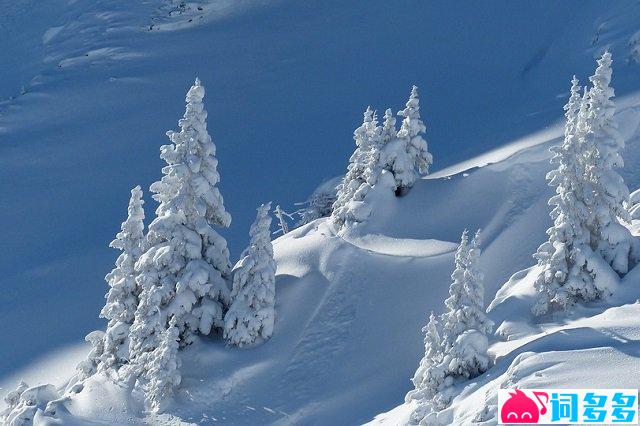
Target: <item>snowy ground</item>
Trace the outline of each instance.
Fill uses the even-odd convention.
[[[235,222],[227,236],[235,253],[246,243],[246,232],[256,205],[268,198],[287,206],[304,198],[322,179],[342,173],[351,147],[351,133],[367,104],[400,107],[412,82],[423,86],[425,119],[437,170],[404,197],[381,200],[369,222],[341,239],[321,219],[274,241],[278,264],[276,334],[267,344],[253,350],[229,350],[216,339],[205,339],[183,353],[184,382],[168,416],[148,419],[136,402],[98,377],[67,405],[64,421],[115,423],[170,422],[249,424],[356,424],[373,420],[400,424],[409,412],[402,402],[423,349],[420,329],[431,309],[439,313],[449,285],[454,245],[463,229],[484,229],[483,268],[491,314],[502,332],[491,344],[496,366],[464,390],[444,419],[466,424],[486,406],[488,423],[494,423],[496,388],[502,384],[534,384],[540,387],[585,387],[596,384],[636,387],[639,382],[638,270],[628,274],[612,302],[577,310],[568,321],[556,317],[543,324],[532,324],[526,307],[531,275],[515,272],[527,269],[550,221],[547,212],[548,147],[562,134],[557,122],[572,73],[584,79],[593,70],[593,56],[610,45],[616,59],[613,84],[619,95],[640,90],[631,37],[638,31],[638,3],[564,2],[553,7],[508,2],[470,3],[451,11],[432,2],[417,9],[403,5],[389,11],[384,2],[369,2],[366,7],[333,3],[321,7],[285,1],[268,4],[202,1],[182,13],[170,1],[124,2],[81,2],[54,0],[44,9],[37,1],[23,0],[4,5],[0,29],[11,37],[0,37],[0,150],[3,240],[7,249],[0,258],[0,337],[0,395],[23,377],[31,384],[62,381],[82,352],[82,335],[104,325],[96,319],[105,289],[101,280],[116,257],[106,246],[122,221],[129,189],[136,184],[147,186],[159,176],[158,147],[181,114],[183,94],[197,73],[207,86],[210,129],[219,149],[222,190]],[[622,130],[628,140],[624,176],[632,190],[640,186],[639,98],[631,95],[619,102]]]

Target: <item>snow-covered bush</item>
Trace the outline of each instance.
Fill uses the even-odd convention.
[[[96,329],[85,336],[85,340],[91,345],[91,349],[87,357],[76,366],[76,374],[72,382],[78,383],[95,374],[102,358],[104,351],[105,332]]]
[[[232,303],[225,317],[224,337],[230,344],[242,347],[266,340],[272,336],[274,324],[275,286],[276,264],[273,255],[273,249],[270,236],[271,218],[269,214],[270,202],[260,206],[257,210],[257,216],[250,229],[251,244],[244,252],[241,259],[234,268],[233,275]]]
[[[100,316],[108,320],[104,343],[104,349],[99,367],[101,371],[117,370],[120,366],[128,361],[129,352],[128,339],[130,328],[134,320],[134,315],[137,308],[140,289],[136,281],[135,264],[144,249],[144,213],[141,187],[137,186],[131,190],[131,196],[128,207],[128,218],[122,223],[121,230],[109,246],[122,251],[116,262],[116,266],[105,278],[111,288],[106,296],[106,303],[101,311]]]
[[[8,406],[6,410],[0,416],[3,425],[16,426],[25,426],[34,424],[34,420],[37,414],[44,415],[47,404],[51,401],[59,399],[60,395],[54,385],[49,384],[45,384],[32,387],[28,387],[25,382],[21,382],[17,389],[7,394],[4,399]]]
[[[418,88],[413,86],[410,97],[406,104],[406,108],[398,113],[403,119],[400,129],[395,137],[393,137],[395,121],[391,121],[389,116],[385,113],[385,125],[388,129],[383,131],[384,137],[389,139],[381,150],[381,159],[386,169],[392,172],[396,182],[396,190],[398,194],[413,186],[414,182],[422,175],[427,174],[433,161],[432,156],[429,152],[427,143],[423,136],[426,131],[426,127],[420,117],[420,112]]]
[[[297,203],[297,205],[302,206],[295,213],[299,218],[299,220],[296,224],[297,227],[301,226],[323,217],[329,217],[332,213],[332,209],[337,197],[337,183],[335,178],[324,183],[317,188],[305,202]]]
[[[127,370],[125,380],[133,379],[145,367],[134,359],[157,348],[172,318],[179,333],[180,347],[192,343],[196,334],[208,335],[214,327],[223,327],[223,315],[229,301],[229,291],[227,283],[231,268],[226,241],[213,229],[212,225],[227,227],[232,219],[223,206],[223,199],[217,187],[220,177],[217,170],[216,148],[206,129],[207,114],[203,106],[204,88],[197,79],[186,95],[187,106],[184,116],[179,122],[180,132],[166,132],[172,144],[161,146],[161,157],[168,163],[162,170],[164,177],[150,186],[155,199],[160,203],[156,211],[156,217],[149,226],[147,237],[147,248],[136,264],[137,283],[142,289],[130,334],[130,358],[138,367]]]
[[[16,389],[6,394],[3,399],[7,406],[4,411],[0,412],[0,420],[2,420],[3,424],[9,424],[9,418],[12,413],[16,408],[20,402],[20,398],[22,394],[28,387],[28,386],[24,381],[20,381]]]

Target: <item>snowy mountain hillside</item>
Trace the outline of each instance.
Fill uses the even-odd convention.
[[[546,202],[550,193],[543,176],[549,168],[549,146],[558,142],[559,129],[537,139],[533,146],[505,156],[494,155],[486,166],[443,177],[421,180],[406,197],[380,200],[369,221],[341,238],[324,218],[304,226],[274,241],[278,272],[275,334],[269,342],[252,350],[230,349],[215,339],[203,339],[182,352],[183,382],[167,413],[157,419],[204,424],[215,421],[237,424],[273,423],[278,424],[358,424],[371,419],[392,424],[405,423],[408,409],[403,406],[386,414],[375,416],[402,401],[423,346],[420,331],[430,309],[440,313],[448,288],[455,239],[464,226],[483,229],[485,243],[480,265],[486,276],[486,292],[493,301],[488,312],[499,328],[490,351],[497,365],[465,389],[445,416],[444,423],[468,424],[473,418],[491,421],[495,413],[495,394],[500,384],[568,387],[573,384],[635,387],[640,377],[630,373],[639,370],[636,341],[638,337],[636,271],[630,273],[618,286],[614,297],[606,303],[576,310],[570,318],[532,326],[529,317],[532,269],[510,277],[511,273],[533,264],[531,257],[549,224]],[[59,403],[55,416],[65,422],[92,420],[107,423],[129,423],[150,421],[142,406],[99,374],[90,379],[82,392]],[[625,156],[631,166],[639,160],[634,152],[640,138],[637,98],[628,98],[619,112],[627,142]],[[632,187],[638,183],[630,166],[625,170]],[[598,375],[582,376],[598,364]]]
[[[23,379],[30,387],[26,424],[364,424],[407,424],[413,405],[403,403],[424,349],[422,329],[432,312],[442,314],[461,231],[482,229],[481,268],[489,317],[496,325],[488,346],[493,367],[460,387],[452,405],[437,416],[440,424],[496,423],[497,390],[501,387],[638,387],[640,372],[638,266],[622,278],[606,275],[613,297],[537,321],[530,314],[538,271],[533,256],[551,224],[548,201],[553,192],[544,177],[551,167],[549,149],[563,140],[562,109],[573,73],[585,81],[605,48],[613,52],[616,117],[626,144],[622,174],[631,191],[640,187],[639,3],[634,1],[541,3],[501,1],[464,3],[455,8],[433,2],[313,3],[288,1],[258,2],[149,0],[145,2],[52,0],[44,7],[34,0],[18,0],[2,5],[0,47],[0,180],[4,250],[0,260],[0,396],[6,396]],[[108,245],[122,221],[131,187],[143,187],[148,227],[157,205],[147,188],[162,177],[159,149],[183,112],[182,99],[197,75],[207,89],[203,114],[192,123],[202,138],[203,115],[215,144],[222,199],[208,200],[220,209],[216,224],[227,224],[225,207],[233,219],[229,229],[218,229],[230,248],[217,246],[219,268],[206,273],[231,282],[231,268],[244,248],[257,206],[270,201],[292,212],[313,193],[327,202],[353,150],[353,132],[369,104],[381,120],[387,106],[400,111],[413,84],[420,86],[420,109],[433,162],[430,173],[397,198],[392,191],[371,191],[368,218],[341,231],[330,218],[315,219],[272,241],[275,263],[275,322],[270,340],[270,312],[257,346],[228,347],[221,332],[202,337],[178,351],[175,337],[165,333],[166,352],[179,353],[181,380],[174,395],[167,398],[158,414],[147,409],[143,393],[115,383],[103,370],[76,384],[74,368],[91,351],[82,336],[106,325],[98,316],[107,290],[103,280],[118,256]],[[268,290],[255,290],[270,310],[273,275],[269,260],[247,261],[247,250],[233,271],[245,271],[233,294],[258,275]],[[268,253],[268,221],[258,216],[254,252]],[[140,244],[153,280],[154,253],[166,242],[156,235],[156,249]],[[171,328],[177,336],[198,328],[187,319]],[[222,313],[208,305],[199,314],[222,324]],[[156,233],[175,234],[161,220]],[[193,255],[186,247],[178,266]],[[198,221],[190,229],[208,235]],[[200,203],[188,208],[204,216]],[[220,306],[228,303],[219,287]],[[631,225],[639,236],[640,220]],[[164,202],[173,194],[165,187]]]

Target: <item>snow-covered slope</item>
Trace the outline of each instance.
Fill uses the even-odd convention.
[[[618,295],[608,303],[579,310],[569,319],[532,326],[525,308],[531,275],[513,274],[528,267],[550,221],[546,204],[551,192],[543,177],[549,168],[547,147],[558,141],[562,129],[556,125],[572,72],[585,78],[593,69],[593,56],[609,45],[616,59],[613,84],[620,95],[639,90],[632,40],[640,12],[637,2],[620,2],[605,9],[600,2],[562,3],[553,8],[500,2],[451,10],[433,4],[387,10],[383,1],[365,7],[330,4],[321,8],[286,2],[256,6],[252,1],[236,8],[225,2],[198,2],[206,13],[172,11],[171,2],[55,2],[45,9],[30,1],[12,2],[0,25],[16,38],[0,38],[4,79],[0,89],[0,186],[3,192],[4,243],[11,248],[0,257],[2,295],[0,299],[0,386],[8,390],[20,379],[60,383],[77,352],[71,347],[60,362],[43,363],[52,349],[77,341],[89,330],[104,326],[96,319],[102,300],[102,279],[116,256],[105,247],[121,220],[130,186],[149,183],[159,176],[157,149],[181,112],[183,93],[197,73],[207,86],[210,129],[218,145],[223,192],[237,225],[228,236],[234,249],[241,247],[255,206],[269,197],[290,205],[301,199],[323,178],[342,172],[351,146],[350,134],[366,104],[399,106],[413,81],[424,87],[425,118],[437,172],[419,182],[406,197],[377,199],[370,220],[341,238],[321,219],[274,241],[278,266],[275,334],[266,344],[251,350],[229,349],[217,338],[204,339],[183,352],[183,384],[167,414],[151,422],[180,420],[188,422],[343,424],[363,423],[401,404],[423,349],[420,330],[430,310],[441,312],[453,264],[454,243],[464,228],[484,230],[483,268],[488,302],[495,298],[490,314],[498,325],[510,317],[490,346],[497,365],[469,387],[444,415],[464,425],[487,405],[486,421],[494,412],[496,386],[505,383],[572,387],[597,383],[637,386],[638,354],[637,270],[620,282]],[[97,375],[77,396],[63,403],[55,416],[67,422],[133,423],[149,420],[138,401]],[[632,190],[640,185],[639,124],[640,99],[633,95],[619,101],[618,118],[627,141],[625,178]],[[406,418],[408,407],[402,406],[375,419],[395,424]],[[605,365],[600,375],[583,380],[592,365]],[[415,45],[425,50],[416,59]]]
[[[274,246],[278,263],[276,333],[266,344],[251,350],[230,349],[217,339],[204,339],[183,352],[183,383],[168,413],[183,421],[199,423],[216,420],[236,424],[276,423],[333,424],[360,424],[401,402],[410,385],[409,380],[423,349],[420,328],[430,310],[441,313],[448,288],[455,239],[464,227],[484,229],[485,248],[481,261],[491,302],[490,315],[499,327],[490,351],[497,365],[466,388],[442,421],[466,424],[474,418],[489,420],[495,415],[496,393],[500,385],[573,386],[635,386],[640,380],[637,338],[640,332],[638,298],[640,294],[636,269],[621,282],[610,302],[576,310],[567,320],[560,317],[546,324],[530,325],[531,283],[535,270],[511,274],[532,264],[531,254],[542,240],[549,222],[546,203],[550,193],[543,178],[549,167],[548,145],[558,141],[559,129],[537,139],[534,145],[506,157],[492,156],[489,165],[449,176],[421,180],[406,197],[379,200],[370,220],[343,237],[336,236],[326,220],[318,220],[277,239]],[[109,422],[131,423],[146,418],[140,405],[100,376],[94,377],[80,394],[63,404],[68,414],[59,409],[57,417],[69,421],[73,417]],[[628,176],[633,188],[637,182],[632,173],[640,136],[635,98],[620,103],[632,105],[619,111],[627,141]],[[396,425],[406,419],[409,407],[403,406],[375,419]],[[597,375],[588,371],[597,365]]]

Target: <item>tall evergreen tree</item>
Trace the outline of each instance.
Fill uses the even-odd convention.
[[[449,406],[454,396],[454,384],[478,376],[487,370],[489,363],[487,354],[488,346],[488,335],[492,332],[493,324],[486,314],[484,307],[484,288],[482,282],[483,278],[478,266],[481,252],[480,247],[480,230],[469,243],[468,230],[464,230],[455,256],[455,266],[450,287],[449,296],[445,301],[446,311],[441,317],[442,329],[438,332],[436,320],[432,313],[429,323],[425,329],[425,355],[413,378],[415,389],[406,395],[406,402],[416,401],[416,405],[410,419],[412,424],[432,424],[435,413]]]
[[[131,190],[131,196],[128,207],[128,216],[121,226],[121,230],[109,246],[122,251],[116,262],[116,266],[105,278],[111,288],[106,296],[106,302],[99,316],[107,319],[108,323],[105,335],[104,348],[99,367],[101,371],[115,370],[128,361],[128,337],[138,303],[138,297],[141,291],[136,282],[135,264],[144,249],[144,213],[141,187],[137,186]]]
[[[460,253],[466,252],[466,259],[460,259],[456,255],[456,268],[452,276],[453,281],[450,290],[450,297],[444,302],[448,309],[444,315],[443,334],[443,343],[446,353],[444,361],[447,368],[447,374],[455,378],[473,378],[487,370],[489,361],[487,356],[488,340],[487,336],[492,332],[493,322],[487,317],[484,301],[484,295],[483,276],[479,269],[480,251],[480,231],[478,230],[470,244],[466,249],[461,249]]]
[[[413,86],[410,97],[406,104],[406,108],[398,113],[403,119],[401,127],[397,134],[397,138],[389,141],[385,146],[381,155],[387,169],[393,173],[396,183],[396,193],[400,194],[405,190],[413,186],[414,182],[422,175],[427,174],[434,157],[429,153],[427,143],[423,136],[426,132],[426,127],[420,117],[420,110],[418,90],[417,86]]]
[[[271,203],[267,203],[260,206],[257,210],[257,216],[250,229],[251,242],[249,246],[244,252],[242,258],[236,265],[233,272],[232,304],[225,316],[225,323],[224,336],[230,344],[242,347],[269,339],[273,333],[275,312],[275,281],[276,263],[273,256],[273,249],[270,235],[271,217],[269,213]]]
[[[592,254],[589,244],[590,236],[587,223],[590,214],[588,204],[590,187],[585,170],[583,153],[584,149],[583,142],[584,131],[583,120],[587,106],[585,97],[581,97],[579,82],[574,75],[569,99],[565,107],[565,126],[563,144],[551,148],[553,155],[551,162],[557,167],[546,175],[549,185],[555,187],[555,195],[548,201],[552,208],[550,215],[554,223],[547,231],[550,240],[541,245],[534,256],[537,260],[541,271],[534,284],[542,296],[531,310],[538,316],[552,309],[562,309],[578,300],[592,300],[600,297],[600,292],[596,286],[588,262]]]
[[[616,170],[624,165],[621,152],[624,148],[624,141],[619,132],[614,117],[615,112],[614,91],[610,85],[612,74],[612,56],[607,50],[597,62],[598,65],[594,75],[589,78],[593,87],[588,91],[584,143],[586,155],[586,173],[592,186],[591,209],[592,214],[589,226],[591,233],[591,247],[598,253],[620,274],[625,274],[633,261],[631,254],[631,245],[632,237],[627,228],[620,224],[620,219],[630,223],[629,214],[625,207],[629,199],[629,191],[623,179]]]
[[[169,320],[173,319],[178,332],[180,347],[191,343],[197,333],[208,335],[214,327],[223,327],[223,313],[229,301],[229,290],[226,282],[230,273],[229,253],[226,242],[211,225],[227,227],[232,219],[223,206],[223,199],[217,187],[220,177],[217,170],[216,148],[206,129],[207,114],[202,103],[206,91],[197,78],[186,97],[186,111],[179,123],[181,130],[166,132],[172,143],[161,147],[161,156],[166,162],[161,180],[151,185],[154,199],[160,203],[156,211],[156,217],[150,225],[147,237],[148,248],[136,264],[137,282],[142,288],[139,304],[131,331],[130,357],[134,358],[157,348],[162,335],[169,327]]]

